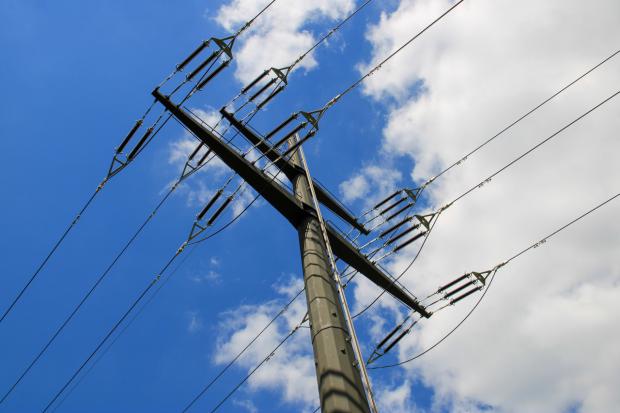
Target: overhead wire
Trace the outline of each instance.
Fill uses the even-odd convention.
[[[302,326],[305,321],[307,313],[303,320],[298,324],[282,339],[278,343],[268,355],[264,358],[230,391],[218,403],[209,413],[213,413],[217,411],[248,379],[261,367],[266,363],[274,356],[276,351],[290,339]]]
[[[435,180],[449,171],[456,166],[461,164],[471,156],[515,126],[558,96],[593,72],[620,53],[620,49],[614,52],[567,84],[519,117],[494,135],[480,144],[463,156],[446,167],[423,184],[422,187],[425,187]]]
[[[460,322],[432,345],[423,351],[402,361],[395,363],[372,367],[367,367],[372,370],[377,369],[383,369],[395,367],[403,365],[413,361],[421,357],[438,346],[455,332],[472,314],[478,307],[481,302],[484,298],[492,284],[498,270],[529,251],[536,248],[545,243],[550,239],[574,224],[608,204],[620,196],[620,192],[602,202],[550,233],[540,240],[532,244],[496,266],[491,276],[487,286],[475,304],[468,312]]]
[[[620,90],[612,94],[553,133],[493,173],[478,184],[467,190],[437,210],[439,215],[448,208],[468,195],[488,183],[495,177],[549,141],[602,106],[607,103],[620,94]],[[381,293],[369,304],[364,307],[355,317],[369,309],[387,291],[383,287]],[[413,260],[392,282],[392,284],[402,278],[411,267],[420,253],[418,252]],[[429,229],[425,242],[431,231]]]

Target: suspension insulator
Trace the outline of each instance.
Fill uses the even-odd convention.
[[[447,289],[458,283],[467,278],[469,278],[470,274],[464,274],[456,279],[438,288],[437,292],[442,292]]]
[[[402,192],[402,190],[398,190],[374,206],[372,209],[376,209],[385,204],[398,195]]]
[[[197,164],[197,166],[202,166],[205,162],[206,161],[208,156],[212,153],[212,149],[208,149],[202,157]]]
[[[200,212],[197,216],[196,220],[198,221],[202,220],[202,219],[208,211],[210,209],[223,193],[223,189],[219,189],[212,198],[205,206]]]
[[[402,328],[402,324],[403,323],[399,324],[383,339],[379,343],[376,348],[379,349]]]
[[[209,40],[206,40],[196,49],[184,60],[179,64],[175,67],[177,71],[182,71],[192,60],[206,48],[209,44]]]
[[[224,202],[216,211],[211,218],[207,221],[207,226],[211,226],[213,223],[218,217],[232,201],[232,196],[229,196]]]
[[[215,70],[201,82],[198,84],[197,89],[201,91],[204,87],[206,85],[216,76],[224,69],[230,64],[230,60],[228,60],[224,62]]]
[[[307,122],[302,122],[289,132],[283,137],[274,144],[273,149],[277,149],[278,148],[287,141],[294,135],[300,131],[307,126]]]
[[[290,116],[290,117],[280,124],[265,136],[265,139],[268,140],[274,135],[284,128],[285,127],[291,122],[297,118],[299,114],[295,113]]]
[[[220,51],[215,51],[201,63],[191,72],[187,75],[186,80],[190,81],[197,75],[208,65],[216,59],[219,55]]]
[[[422,233],[415,235],[415,236],[396,247],[394,248],[393,252],[396,252],[400,250],[410,244],[421,238],[427,234],[427,232],[422,232]]]
[[[415,226],[413,226],[407,229],[401,233],[389,239],[385,244],[386,246],[392,244],[418,228],[419,228],[419,225]]]
[[[408,198],[402,198],[392,204],[381,211],[380,212],[382,215],[399,205],[407,199]]]
[[[116,150],[117,154],[121,153],[131,139],[139,128],[143,123],[143,119],[141,119],[136,121],[136,122],[130,131],[124,139],[121,144]]]
[[[286,86],[287,85],[281,85],[264,100],[261,103],[257,105],[257,109],[259,110],[263,108],[266,104],[281,92],[283,91]]]
[[[203,147],[203,142],[199,143],[193,151],[189,156],[188,161],[194,160],[192,159],[198,154],[199,150]]]
[[[291,147],[284,152],[280,157],[284,157],[288,155],[294,151],[313,136],[315,135],[316,131],[316,129],[312,129],[301,139]]]
[[[414,203],[409,203],[403,207],[395,212],[387,218],[386,217],[386,221],[390,221],[391,220],[402,213],[403,212],[410,208],[414,206]]]
[[[379,234],[379,237],[383,237],[393,232],[398,229],[405,224],[410,221],[410,217],[407,217],[403,219],[403,220],[396,224],[390,227]]]
[[[458,297],[450,301],[450,305],[452,305],[461,300],[476,292],[477,291],[481,290],[481,287],[476,287],[470,290]]]
[[[397,336],[395,340],[388,345],[384,350],[383,354],[385,354],[389,352],[402,338],[410,332],[410,329],[406,329]]]
[[[263,86],[247,100],[252,101],[253,101],[258,97],[270,87],[274,84],[275,84],[276,80],[277,79],[273,78]]]
[[[270,70],[265,70],[264,72],[255,79],[249,84],[242,89],[241,92],[243,94],[247,93],[248,91],[260,81],[268,74]]]
[[[145,143],[152,133],[154,129],[153,127],[149,127],[145,133],[133,149],[132,149],[127,158],[128,160],[132,160],[134,158]]]
[[[444,298],[448,298],[454,295],[468,287],[476,284],[476,280],[472,280],[455,289],[445,294]]]

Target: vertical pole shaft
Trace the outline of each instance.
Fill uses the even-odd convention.
[[[322,413],[366,413],[370,412],[359,370],[358,371],[350,337],[334,280],[331,274],[330,265],[319,222],[317,217],[308,217],[299,225],[298,229],[309,318],[321,407]],[[307,205],[313,205],[308,180],[303,173],[294,178],[293,184],[296,197]],[[299,154],[294,152],[290,161],[295,165],[302,166]],[[293,136],[289,144],[293,144],[297,141]]]

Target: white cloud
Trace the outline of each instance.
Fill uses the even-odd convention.
[[[397,188],[402,178],[402,174],[397,170],[376,165],[368,165],[360,171],[347,180],[340,184],[339,188],[345,202],[350,202],[361,199],[366,201],[367,206],[381,198],[387,196]],[[372,188],[372,194],[368,193]]]
[[[574,407],[583,412],[612,412],[620,402],[618,369],[620,365],[619,298],[620,279],[618,203],[612,204],[501,270],[484,304],[464,327],[426,356],[405,367],[410,380],[420,379],[434,390],[434,405],[453,411],[562,412]],[[467,1],[369,80],[364,89],[367,96],[388,104],[389,115],[381,146],[387,155],[410,157],[415,163],[410,176],[418,182],[423,182],[617,49],[620,38],[620,3],[611,0],[586,3],[574,0],[520,1],[499,0],[490,2]],[[620,172],[617,161],[620,99],[606,105],[506,172],[444,212],[417,264],[402,280],[421,297],[466,271],[488,269],[618,191]],[[560,97],[429,187],[429,202],[437,207],[447,202],[612,93],[620,83],[620,56]],[[374,48],[373,61],[377,61],[450,6],[450,1],[403,0],[393,14],[386,13],[367,33]],[[459,321],[472,301],[437,314],[405,338],[395,350],[402,359],[429,346]],[[410,251],[389,264],[396,275],[410,260]],[[370,288],[356,292],[357,299],[367,302],[374,296]]]
[[[187,313],[188,319],[188,326],[187,328],[189,333],[195,333],[203,329],[203,322],[201,317],[199,313],[195,311],[191,311]]]
[[[275,390],[281,392],[283,401],[299,405],[306,411],[312,411],[316,405],[318,398],[312,351],[308,329],[300,328],[279,351],[250,378],[249,387],[251,391]],[[275,288],[281,298],[257,305],[244,305],[221,315],[222,320],[214,360],[215,364],[226,364],[236,356],[258,333],[269,321],[303,286],[301,279],[293,278]],[[302,294],[288,309],[272,327],[265,332],[247,351],[238,361],[238,365],[248,371],[252,369],[270,353],[277,345],[303,318],[306,311],[306,304]]]
[[[243,38],[235,53],[235,59],[237,63],[236,76],[242,83],[247,83],[257,76],[264,70],[271,67],[279,67],[289,65],[300,55],[311,47],[317,40],[315,35],[304,27],[308,22],[322,20],[336,21],[346,16],[353,8],[354,0],[320,0],[309,2],[302,1],[292,2],[277,2],[256,20],[249,32]],[[216,22],[229,31],[234,32],[248,20],[259,12],[267,2],[258,2],[254,0],[233,0],[220,8],[215,18]],[[309,70],[318,65],[312,54],[302,61],[299,67]],[[269,49],[269,53],[264,52]]]

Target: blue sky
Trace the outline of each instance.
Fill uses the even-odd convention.
[[[1,205],[3,270],[0,308],[9,303],[104,176],[115,148],[152,100],[149,92],[204,38],[226,35],[225,24],[236,28],[255,12],[255,1],[119,2],[56,1],[52,4],[7,0],[0,4],[0,42],[4,108],[0,113],[3,201]],[[326,114],[318,135],[304,147],[313,174],[357,212],[393,188],[425,180],[618,47],[618,2],[603,0],[590,8],[577,0],[483,2],[471,0]],[[401,369],[371,373],[384,411],[604,412],[617,405],[617,323],[620,268],[616,258],[620,229],[610,209],[506,269],[476,319],[420,362]],[[198,247],[61,406],[59,412],[178,412],[233,354],[241,341],[282,305],[301,277],[296,231],[264,202],[259,202],[238,223]],[[421,296],[464,271],[487,269],[617,191],[618,103],[614,101],[566,133],[562,141],[539,152],[447,213],[406,284]],[[0,390],[8,387],[150,212],[180,171],[170,157],[187,138],[180,126],[171,122],[136,160],[106,186],[21,301],[0,326]],[[132,301],[182,243],[201,204],[195,199],[218,187],[226,175],[217,169],[194,177],[169,200],[52,347],[2,406],[0,412],[40,411]],[[295,110],[317,109],[395,47],[451,5],[449,0],[374,2],[315,54],[316,65],[293,73],[289,88],[251,123],[264,133]],[[295,42],[306,36],[318,37],[354,6],[350,0],[280,5],[266,14],[248,38],[261,45],[257,54],[243,38],[237,61],[190,104],[204,111],[218,109],[239,91],[250,72],[274,56],[296,57]],[[620,62],[612,61],[512,131],[501,141],[428,190],[428,206],[439,206],[614,91]],[[314,408],[309,339],[304,331],[219,411],[296,412]],[[394,350],[393,360],[406,358],[429,345],[458,322],[466,307],[424,322]],[[366,353],[403,312],[387,300],[357,324]],[[237,383],[271,344],[268,339],[203,397],[193,411],[209,410]],[[377,291],[360,282],[349,292],[353,308],[369,301]],[[283,337],[304,310],[301,300],[269,338]],[[407,250],[387,265],[395,275],[406,266],[415,250]],[[238,22],[221,7],[231,3],[239,10]],[[601,359],[581,360],[582,352],[602,354]]]
[[[64,1],[49,5],[11,1],[2,3],[1,43],[3,52],[2,78],[9,79],[3,92],[8,103],[0,118],[4,147],[3,245],[6,267],[0,302],[8,303],[104,175],[115,146],[151,101],[149,93],[201,39],[226,33],[212,19],[219,2],[119,2],[91,3]],[[173,411],[180,408],[216,370],[211,362],[219,313],[244,304],[256,304],[275,297],[273,284],[300,273],[296,234],[286,221],[265,205],[254,209],[237,224],[197,249],[152,303],[64,403],[58,411]],[[2,388],[9,385],[158,201],[166,185],[178,174],[167,158],[170,143],[183,135],[178,125],[170,124],[132,166],[110,181],[2,327],[3,365]],[[183,241],[199,205],[189,205],[183,193],[171,198],[76,318],[2,407],[6,411],[36,411],[41,409],[133,299]],[[354,94],[332,110],[322,123],[320,137],[308,145],[307,154],[315,176],[333,190],[376,152],[383,114],[381,108]],[[316,54],[321,69],[293,75],[290,89],[256,121],[257,128],[271,126],[294,110],[317,108],[357,77],[356,63],[370,55],[361,24],[376,17],[378,10],[373,6],[344,28],[334,44]],[[217,109],[241,88],[230,69],[199,100]],[[201,407],[205,408],[241,377],[242,370],[233,370]],[[272,405],[273,394],[258,391],[250,397],[259,409]],[[306,27],[319,33],[331,26],[323,19]],[[218,274],[217,280],[197,282],[191,279],[212,272]],[[297,411],[298,406],[281,405],[277,411]],[[241,408],[230,403],[222,411],[235,411]]]

